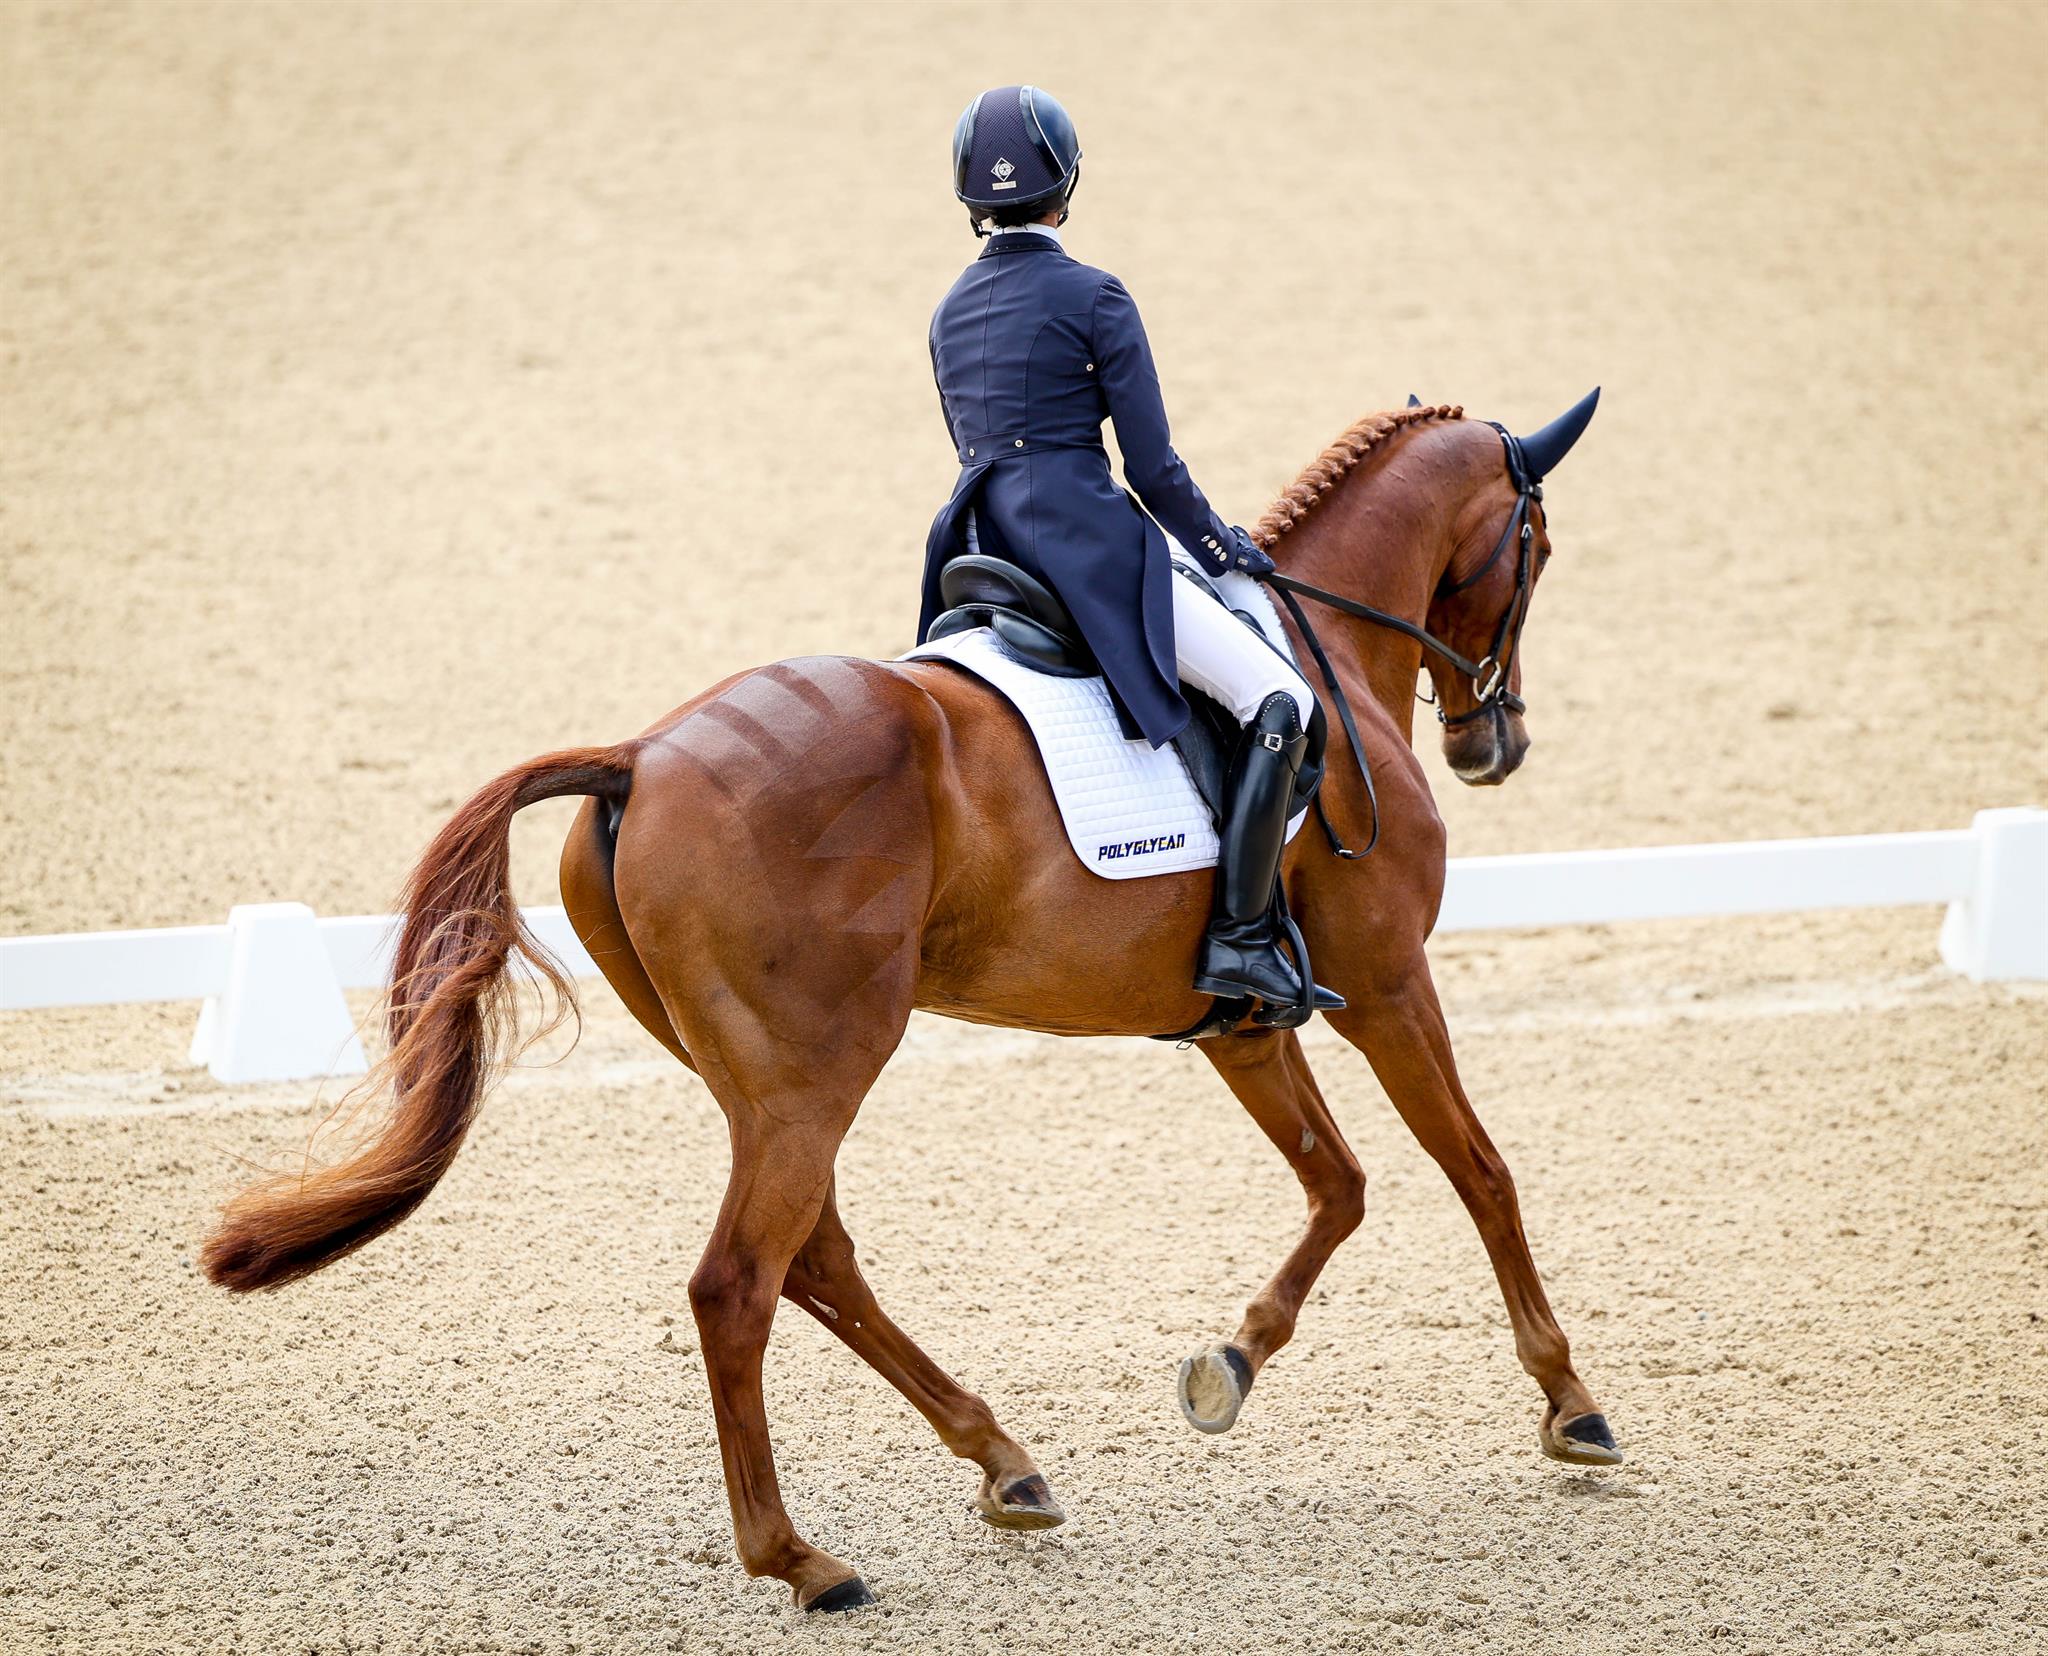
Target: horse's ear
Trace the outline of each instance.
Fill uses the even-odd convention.
[[[1408,397],[1406,407],[1411,409],[1420,407],[1422,405],[1418,396],[1411,392]]]
[[[1549,474],[1571,449],[1582,434],[1593,416],[1600,396],[1600,387],[1596,388],[1565,413],[1539,430],[1519,440],[1530,473],[1538,480]]]

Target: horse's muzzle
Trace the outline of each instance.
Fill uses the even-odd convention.
[[[1521,766],[1531,743],[1522,714],[1496,709],[1494,716],[1446,728],[1443,741],[1444,757],[1459,781],[1471,786],[1498,786]]]

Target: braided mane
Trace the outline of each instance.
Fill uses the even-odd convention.
[[[1349,472],[1396,433],[1409,425],[1432,420],[1456,420],[1464,417],[1461,405],[1415,406],[1366,416],[1353,424],[1292,482],[1251,532],[1254,542],[1269,552],[1283,535],[1295,527]]]

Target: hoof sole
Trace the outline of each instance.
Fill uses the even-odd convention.
[[[842,1613],[874,1604],[876,1600],[862,1578],[856,1575],[827,1589],[805,1606],[806,1611],[827,1614]]]
[[[1205,1434],[1220,1434],[1232,1429],[1252,1384],[1252,1372],[1248,1360],[1234,1346],[1220,1344],[1182,1361],[1178,1371],[1177,1391],[1181,1410],[1190,1427]]]
[[[1547,1417],[1539,1433],[1539,1442],[1545,1456],[1564,1463],[1589,1466],[1612,1466],[1622,1464],[1625,1459],[1604,1416],[1596,1413],[1580,1416],[1560,1426]]]
[[[1013,1483],[999,1495],[986,1480],[970,1507],[990,1527],[1011,1531],[1040,1531],[1056,1527],[1067,1521],[1067,1515],[1053,1496],[1042,1474],[1032,1474]]]

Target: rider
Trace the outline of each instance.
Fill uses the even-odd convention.
[[[1300,1003],[1302,978],[1280,943],[1272,902],[1314,700],[1292,665],[1230,613],[1206,580],[1173,572],[1166,534],[1209,575],[1270,573],[1274,564],[1246,533],[1217,517],[1173,449],[1150,349],[1134,301],[1117,278],[1070,258],[1060,240],[1082,159],[1072,119],[1042,88],[1011,85],[982,93],[959,118],[953,148],[955,193],[986,246],[936,309],[929,336],[935,379],[963,471],[929,536],[919,641],[940,613],[939,573],[948,560],[974,549],[1015,562],[1057,592],[1101,667],[1126,737],[1163,745],[1189,720],[1182,680],[1210,695],[1246,727],[1228,777],[1214,913],[1199,956],[1194,987],[1217,997],[1255,996],[1274,1006]],[[1133,498],[1113,481],[1100,430],[1112,419]],[[1318,986],[1315,1003],[1326,1010],[1344,1003]]]

